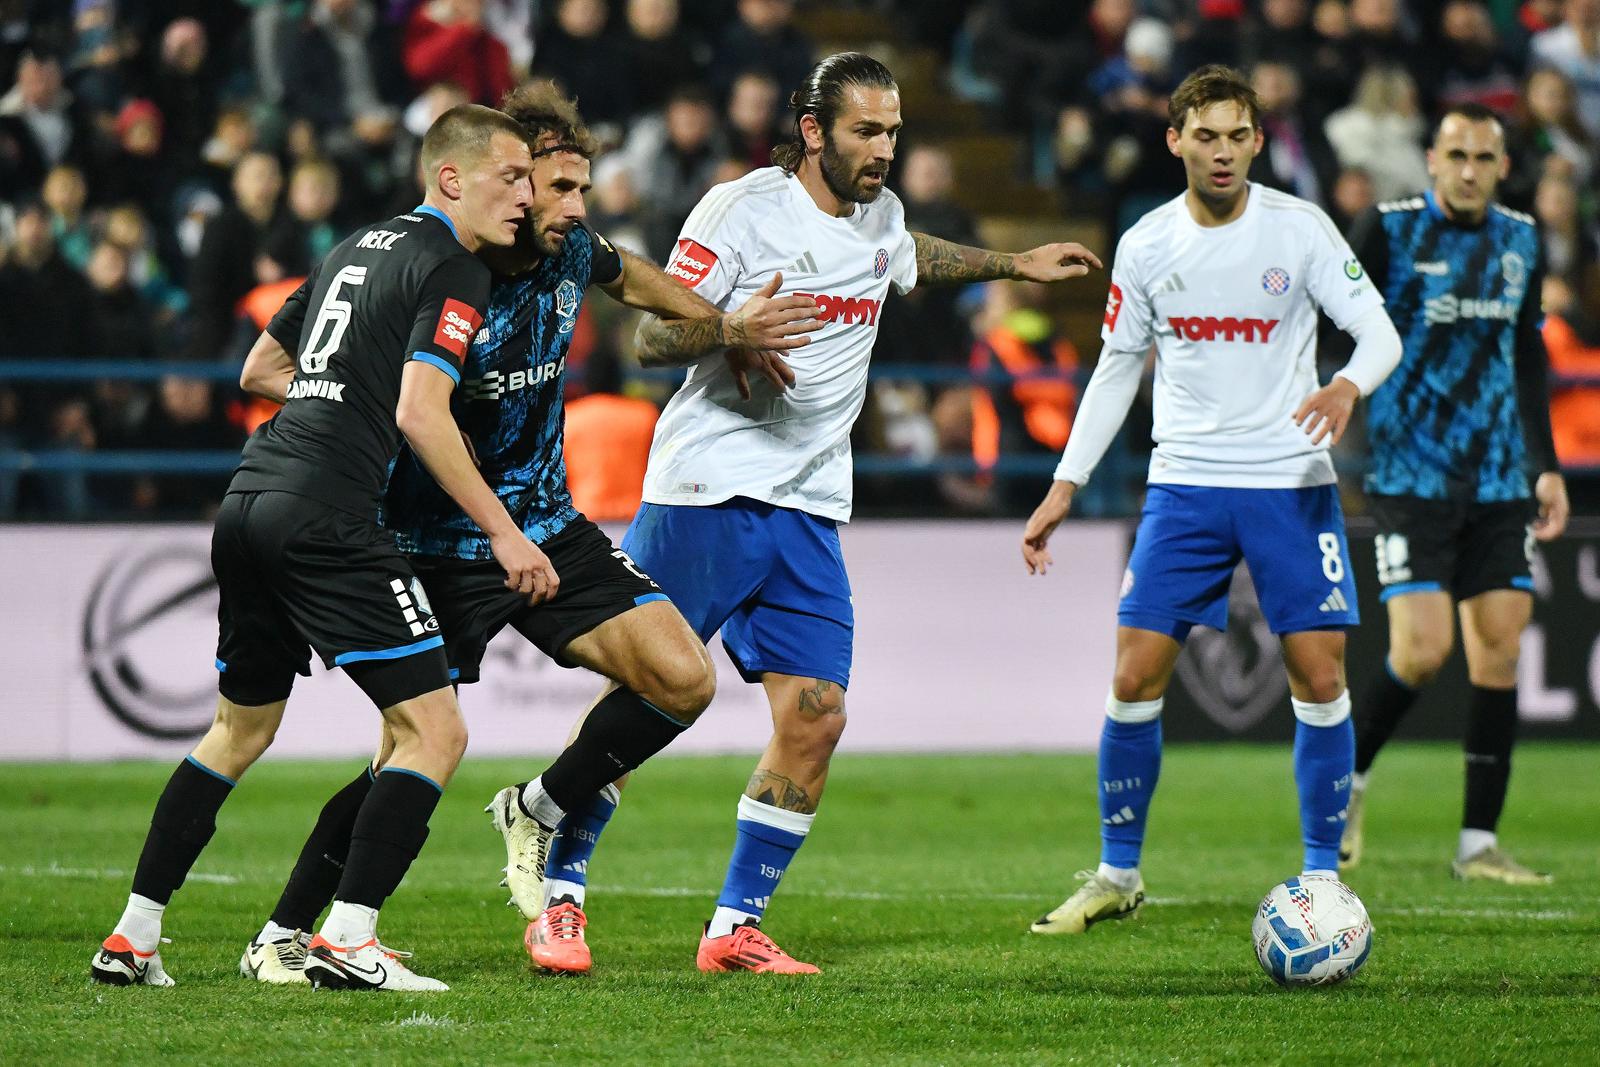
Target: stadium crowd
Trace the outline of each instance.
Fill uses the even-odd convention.
[[[491,104],[527,75],[553,77],[576,96],[607,150],[595,166],[590,222],[614,241],[665,261],[685,215],[709,186],[763,165],[786,129],[785,100],[819,52],[806,15],[831,3],[763,0],[0,0],[0,305],[6,309],[0,360],[190,362],[235,368],[264,323],[315,261],[356,225],[414,207],[418,142],[435,115],[464,100]],[[1107,246],[1137,217],[1181,189],[1182,167],[1163,149],[1167,91],[1195,64],[1223,60],[1248,70],[1266,108],[1267,148],[1251,177],[1321,204],[1342,226],[1379,200],[1416,193],[1427,184],[1424,144],[1439,106],[1472,99],[1504,116],[1515,165],[1504,199],[1539,218],[1548,262],[1546,338],[1556,374],[1600,375],[1600,0],[861,0],[942,61],[942,84],[1014,137],[1018,175],[1058,191],[1062,212],[1102,222]],[[984,373],[971,384],[934,375],[878,383],[857,434],[862,451],[974,461],[978,475],[953,464],[935,494],[881,477],[862,510],[933,507],[943,513],[1015,512],[1036,495],[1050,468],[1023,481],[985,476],[1001,457],[1056,454],[1070,429],[1081,357],[1054,311],[1026,286],[998,282],[976,292],[918,292],[886,309],[876,361]],[[0,376],[0,517],[201,516],[220,496],[221,476],[26,474],[17,458],[32,453],[232,449],[269,412],[218,374],[48,383]],[[910,129],[892,180],[914,229],[973,243],[980,220],[959,205],[951,157],[932,128]],[[630,362],[632,323],[600,303],[586,309],[573,345],[567,392],[663,398],[672,383],[639,378]],[[1600,466],[1600,387],[1566,385],[1553,398],[1558,450],[1574,466]],[[1133,431],[1084,505],[1087,513],[1128,513],[1145,443]],[[583,439],[606,445],[605,418],[588,414]],[[636,424],[637,406],[596,408]],[[1066,371],[1060,379],[1005,380],[1043,370]]]

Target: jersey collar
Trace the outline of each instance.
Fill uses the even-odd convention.
[[[1455,228],[1472,231],[1481,229],[1488,222],[1488,209],[1486,208],[1484,219],[1475,225],[1470,225],[1448,217],[1438,202],[1433,190],[1430,188],[1423,191],[1423,195],[1428,211],[1437,220]]]
[[[415,208],[414,213],[433,216],[445,224],[459,244],[460,242],[459,234],[454,223],[447,215],[436,208],[424,204]]]

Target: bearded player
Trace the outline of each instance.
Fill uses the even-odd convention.
[[[782,392],[762,378],[748,383],[720,357],[694,365],[657,424],[640,511],[624,538],[623,548],[663,589],[704,641],[717,632],[744,680],[765,687],[775,731],[738,805],[733,856],[696,958],[700,970],[813,973],[818,969],[786,954],[761,931],[761,919],[780,880],[813,825],[833,752],[843,732],[852,653],[853,613],[837,527],[850,518],[852,479],[849,433],[862,407],[882,300],[891,286],[904,293],[920,282],[973,282],[1007,277],[1052,282],[1081,276],[1100,261],[1077,244],[1052,244],[1016,255],[966,247],[906,230],[900,200],[884,187],[901,125],[899,89],[884,64],[861,53],[842,53],[819,62],[793,97],[795,139],[773,151],[774,165],[710,190],[685,222],[669,272],[720,308],[733,307],[776,283],[778,293],[810,295],[824,324],[807,345],[787,353],[797,384]],[[506,830],[512,896],[535,921],[527,942],[535,962],[554,971],[587,970],[590,960],[581,921],[587,863],[616,803],[610,790],[582,810],[571,811],[547,858],[541,854],[555,827],[531,838]],[[717,328],[712,318],[674,325],[647,320],[639,341],[662,362]],[[537,779],[522,789],[523,809],[535,811],[543,791]],[[546,882],[517,874],[537,857]]]
[[[1329,447],[1341,437],[1358,398],[1372,394],[1400,360],[1400,340],[1362,266],[1326,215],[1309,202],[1247,182],[1250,164],[1263,146],[1259,103],[1247,80],[1229,68],[1210,65],[1191,74],[1170,97],[1167,144],[1187,170],[1187,191],[1141,218],[1119,242],[1102,334],[1105,343],[1049,493],[1027,523],[1021,550],[1030,573],[1042,573],[1053,562],[1046,544],[1127,414],[1150,346],[1156,347],[1154,450],[1146,502],[1123,585],[1114,672],[1099,751],[1102,862],[1074,894],[1031,926],[1035,934],[1080,933],[1095,922],[1134,914],[1145,899],[1139,868],[1146,818],[1160,770],[1162,699],[1186,636],[1194,625],[1225,628],[1229,581],[1241,558],[1248,564],[1267,622],[1280,638],[1296,720],[1294,767],[1299,794],[1306,875],[1335,876],[1355,753],[1344,667],[1345,628],[1357,624],[1356,596]],[[1318,306],[1357,341],[1352,358],[1327,386],[1318,388],[1315,348]]]

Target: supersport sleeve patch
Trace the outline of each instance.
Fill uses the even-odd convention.
[[[665,272],[690,288],[696,288],[718,264],[718,256],[703,245],[689,238],[682,238],[677,242],[673,256]]]
[[[453,298],[446,298],[435,329],[434,341],[440,348],[454,354],[458,364],[464,362],[468,347],[482,322],[482,315],[471,306]]]

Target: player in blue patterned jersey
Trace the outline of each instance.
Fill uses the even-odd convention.
[[[1494,203],[1495,189],[1509,167],[1500,121],[1486,108],[1462,104],[1444,114],[1428,156],[1434,186],[1419,197],[1383,205],[1359,221],[1352,242],[1362,264],[1382,291],[1405,346],[1401,365],[1370,399],[1371,469],[1365,484],[1378,525],[1377,569],[1390,624],[1388,661],[1369,689],[1358,734],[1356,770],[1340,858],[1349,866],[1360,860],[1366,780],[1378,751],[1449,656],[1453,641],[1452,609],[1458,610],[1473,694],[1465,737],[1466,779],[1463,826],[1452,871],[1458,877],[1528,885],[1550,880],[1516,863],[1497,843],[1496,828],[1505,799],[1517,719],[1517,665],[1520,635],[1532,613],[1532,543],[1561,535],[1569,505],[1552,444],[1547,392],[1547,357],[1540,333],[1541,241],[1532,218]]]
[[[693,363],[732,344],[727,358],[737,374],[762,373],[780,390],[793,380],[777,351],[805,344],[818,310],[809,298],[772,298],[775,287],[725,314],[638,256],[614,248],[583,223],[593,143],[572,103],[545,81],[514,91],[501,106],[523,129],[533,151],[533,200],[513,247],[483,258],[496,273],[482,326],[472,340],[451,407],[487,482],[523,531],[548,556],[556,577],[549,599],[536,603],[506,584],[482,528],[443,494],[415,453],[403,452],[391,472],[383,519],[406,554],[440,624],[452,681],[474,683],[487,643],[502,627],[511,626],[564,667],[586,666],[612,680],[561,755],[531,784],[503,789],[489,807],[508,842],[508,880],[530,923],[527,944],[570,972],[589,969],[582,909],[574,902],[544,907],[544,870],[558,826],[572,839],[616,806],[614,782],[672,741],[710,702],[716,678],[704,645],[653,581],[572,505],[563,460],[563,369],[583,296],[593,283],[624,304],[662,317],[672,345],[656,345],[648,354],[654,364]],[[370,787],[367,769],[326,805],[270,920],[246,951],[240,970],[262,981],[298,982],[296,938],[323,908],[350,838],[350,817]],[[386,734],[376,764],[383,765],[391,741]]]

